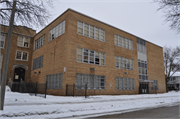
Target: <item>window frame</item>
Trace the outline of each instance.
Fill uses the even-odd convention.
[[[106,77],[103,75],[96,75],[88,74],[76,73],[76,89],[81,89],[79,90],[84,89],[85,89],[85,85],[83,85],[87,83],[87,89],[90,90],[105,90],[106,88]],[[93,82],[89,80],[92,79],[89,77],[93,77]],[[92,83],[93,87],[90,87]],[[100,82],[103,80],[104,80],[104,82]],[[104,86],[101,86],[102,83]],[[86,76],[86,78],[83,77]],[[80,86],[78,85],[79,83],[80,85]],[[87,79],[86,81],[84,80]],[[78,78],[78,82],[77,80]]]
[[[103,52],[95,51],[90,49],[80,48],[82,47],[77,47],[76,52],[76,62],[90,64],[96,65],[100,66],[105,66],[106,61],[105,58],[106,60],[105,53]],[[88,55],[85,55],[86,56],[89,58],[86,60],[85,61],[86,61],[88,62],[84,62],[84,56],[84,52],[85,54],[84,50],[88,50],[87,54],[88,52]],[[89,59],[93,57],[89,55],[91,55],[91,51],[94,51],[94,57],[93,55],[94,61],[94,63],[89,63],[93,60]],[[96,52],[98,52],[99,64],[95,64],[97,63],[96,59],[97,57],[96,56]],[[102,59],[104,60],[104,64],[102,65],[101,64],[101,57],[104,57]],[[83,49],[81,50],[81,54],[82,55],[78,54],[78,49]],[[78,56],[81,56],[82,59],[78,59]],[[101,53],[105,55],[101,56]],[[80,60],[82,61],[77,61]]]
[[[66,25],[66,20],[64,20],[62,21],[51,29],[49,30],[48,37],[48,42],[50,42],[55,39],[64,34],[65,32],[65,25],[66,27],[65,23]],[[53,34],[53,39],[52,37]],[[57,32],[57,33],[56,34],[56,32]],[[57,36],[56,37],[56,35],[57,35]]]
[[[17,42],[17,46],[20,47],[25,48],[29,48],[30,47],[30,43],[31,37],[20,35],[18,35]],[[28,46],[29,47],[21,46],[18,45],[19,39],[19,37],[23,37],[23,42],[22,43],[24,46],[25,38],[27,41],[27,37],[29,41]]]
[[[77,34],[80,35],[94,39],[102,42],[105,42],[105,30],[95,26],[89,24],[78,20],[77,23]],[[85,24],[88,25],[88,35],[85,35],[84,30],[84,26]],[[82,33],[79,33],[78,29],[81,28],[79,26],[79,22],[82,23]],[[98,30],[98,39],[96,39],[96,27]],[[103,31],[103,40],[101,40],[101,31]],[[93,29],[93,37],[91,37],[91,29]]]
[[[22,61],[28,61],[29,52],[25,51],[16,50],[15,60]],[[23,54],[24,52],[27,53],[27,60],[22,60],[23,58]],[[21,52],[21,59],[17,59],[17,52]]]
[[[0,46],[0,49],[4,49],[6,37],[6,34],[2,33],[0,33],[1,36],[0,37],[4,36],[2,37],[4,37],[4,41],[1,39],[0,40],[1,43],[3,41],[4,43],[3,42],[3,47]]]
[[[118,90],[135,90],[135,85],[134,78],[120,77],[116,77],[115,80],[115,89]]]
[[[120,47],[130,50],[134,51],[133,50],[133,41],[132,40],[121,36],[116,34],[114,34],[114,45]],[[116,37],[117,39],[117,44],[116,41]]]

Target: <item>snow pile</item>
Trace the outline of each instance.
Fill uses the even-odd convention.
[[[113,96],[109,95],[97,96],[91,96],[85,99],[84,97],[75,97],[55,96],[47,95],[47,99],[40,97],[35,96],[31,96],[28,94],[24,94],[12,92],[6,92],[5,102],[5,106],[4,111],[0,111],[0,118],[8,117],[11,118],[11,117],[19,119],[20,118],[56,118],[75,117],[77,118],[78,116],[87,115],[92,116],[96,114],[103,115],[101,114],[106,114],[110,112],[114,113],[114,112],[118,111],[118,113],[137,110],[152,107],[162,106],[174,104],[179,104],[180,102],[180,92],[172,92],[161,94],[154,94],[132,95],[123,95]]]
[[[11,92],[11,91],[10,87],[6,85],[6,93],[7,91]]]

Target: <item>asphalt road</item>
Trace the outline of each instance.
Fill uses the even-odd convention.
[[[137,118],[140,119],[138,118],[144,119],[142,118],[150,119],[155,118],[155,119],[159,118],[174,119],[180,119],[180,105],[176,106],[169,106],[157,108],[151,109],[141,110],[139,111],[129,112],[121,114],[109,115],[102,116],[90,118],[88,119],[94,119],[98,118],[96,119],[103,118],[101,119],[108,118],[110,119],[115,118],[119,118],[123,119],[124,118],[133,119]]]

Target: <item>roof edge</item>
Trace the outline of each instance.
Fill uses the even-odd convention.
[[[130,33],[121,29],[106,23],[94,18],[79,12],[70,8],[69,8],[65,11],[50,23],[41,30],[35,35],[34,36],[34,37],[42,31],[56,20],[68,11],[69,11],[69,10],[84,16],[97,21],[109,26],[114,28],[118,30],[120,30],[124,32],[134,36],[143,40],[145,40],[145,41],[155,45],[161,48],[163,48],[163,47],[151,42],[144,39],[140,37]]]

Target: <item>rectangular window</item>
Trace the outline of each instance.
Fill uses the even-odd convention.
[[[35,50],[43,46],[45,41],[45,35],[42,36],[36,40],[35,39],[34,50]]]
[[[28,59],[28,52],[21,51],[17,51],[16,54],[16,60],[18,60],[27,61]]]
[[[35,59],[33,59],[33,70],[43,67],[43,55]]]
[[[117,46],[125,48],[131,50],[133,50],[133,44],[132,40],[125,38],[121,36],[115,34],[114,37],[116,47]]]
[[[61,73],[56,74],[46,75],[47,87],[47,89],[62,89],[62,75],[64,74]]]
[[[148,80],[148,73],[147,66],[147,62],[142,60],[138,60],[138,61],[139,75],[142,76],[138,78],[141,80]]]
[[[157,80],[153,80],[153,82],[151,82],[151,90],[158,90],[158,81]]]
[[[0,35],[0,48],[4,48],[5,39],[6,35],[2,33]]]
[[[103,66],[105,65],[105,53],[100,52],[87,49],[81,48],[78,47],[77,50],[77,59],[76,57],[77,61],[77,62],[81,62],[86,63],[95,64]]]
[[[28,48],[30,43],[30,38],[28,37],[22,36],[18,36],[17,45],[17,46],[24,47]]]
[[[134,79],[132,78],[125,78],[121,77],[117,77],[115,78],[116,88],[118,90],[134,90],[135,88]]]
[[[121,69],[133,70],[134,68],[134,64],[132,59],[130,59],[118,56],[115,56],[115,67]]]
[[[85,89],[85,85],[87,84],[87,89],[105,89],[105,76],[97,75],[83,74],[81,74],[77,73],[76,76],[76,89]]]
[[[48,39],[49,42],[58,37],[64,33],[65,33],[65,20],[63,21],[57,25],[49,31],[49,41]]]
[[[86,36],[94,39],[99,40],[104,42],[105,40],[105,31],[104,30],[94,26],[88,24],[80,21],[78,21],[78,34]]]
[[[138,52],[140,52],[144,54],[146,54],[146,41],[145,41],[141,39],[137,38],[137,42]]]

